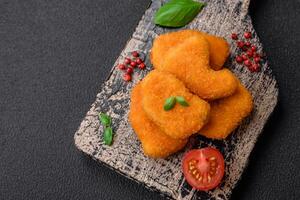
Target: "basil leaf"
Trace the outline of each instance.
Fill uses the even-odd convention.
[[[103,126],[107,127],[111,125],[111,117],[108,115],[104,113],[100,113],[99,115],[99,119]]]
[[[177,102],[181,105],[187,107],[190,105],[185,101],[184,97],[180,96],[177,96],[175,97]]]
[[[110,146],[112,143],[113,135],[112,128],[110,127],[108,127],[104,129],[103,137],[104,141],[105,144]]]
[[[171,0],[171,1],[162,6],[156,13],[154,18],[155,24],[162,26],[169,27],[181,27],[187,24],[195,18],[197,14],[201,11],[206,4],[200,2],[196,2],[192,0]]]
[[[165,100],[164,109],[166,111],[170,110],[175,106],[176,100],[175,102],[175,97],[170,97]]]

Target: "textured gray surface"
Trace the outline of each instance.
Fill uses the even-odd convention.
[[[158,193],[152,192],[97,162],[77,150],[73,140],[74,133],[88,110],[117,57],[135,28],[150,0],[54,0],[50,1],[46,0],[0,0],[0,44],[0,143],[0,199],[13,200],[51,199],[96,200],[102,199],[117,200],[145,200],[164,199]],[[300,72],[299,68],[300,30],[300,5],[299,0],[284,1],[280,0],[252,0],[250,13],[253,23],[268,56],[268,60],[279,85],[279,102],[251,154],[249,164],[237,186],[233,191],[232,200],[273,200],[300,199],[300,150],[299,123],[300,115],[299,96]]]
[[[266,122],[277,102],[278,91],[276,87],[276,82],[270,70],[265,62],[260,73],[251,73],[246,69],[235,63],[233,58],[238,50],[232,44],[231,48],[232,56],[228,64],[229,66],[251,92],[254,98],[255,108],[251,116],[237,129],[233,135],[226,140],[222,141],[213,141],[202,138],[196,138],[197,143],[189,146],[204,146],[209,145],[214,146],[221,150],[225,156],[226,164],[226,175],[224,180],[220,187],[207,193],[194,191],[186,184],[182,176],[181,167],[181,162],[182,153],[177,154],[166,160],[155,160],[145,157],[142,152],[139,144],[127,120],[130,90],[135,83],[145,75],[145,72],[134,77],[135,82],[128,84],[123,82],[120,71],[113,69],[109,79],[106,81],[87,115],[75,135],[75,143],[78,148],[95,159],[104,163],[122,173],[126,176],[144,184],[151,189],[160,191],[163,195],[178,199],[228,199],[233,188],[239,179],[247,163],[248,158],[254,145]],[[247,30],[251,31],[254,36],[253,43],[255,43],[261,52],[262,47],[253,29],[248,12],[249,1],[236,1],[210,1],[208,5],[187,28],[196,29],[224,37],[230,42],[230,33],[234,32],[241,33]],[[134,50],[140,51],[147,55],[151,47],[153,39],[158,35],[171,30],[158,27],[153,24],[153,15],[157,9],[162,5],[161,1],[154,1],[146,12],[135,31],[132,38],[128,42],[115,64],[119,63],[126,55]],[[99,112],[107,112],[113,117],[114,129],[116,134],[114,144],[111,148],[102,144],[102,129],[99,123],[97,116]],[[146,55],[146,62],[149,70],[151,65]]]

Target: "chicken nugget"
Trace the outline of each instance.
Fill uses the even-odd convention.
[[[252,97],[248,90],[240,83],[239,83],[237,91],[231,96],[211,102],[211,110],[209,122],[201,129],[199,133],[209,138],[218,139],[224,139],[240,124],[243,119],[249,115],[253,108],[253,102]]]
[[[237,81],[235,77],[232,72],[227,69],[223,69],[218,71],[212,70],[209,65],[207,58],[209,54],[208,49],[208,44],[206,40],[201,35],[197,35],[186,39],[183,43],[178,45],[167,53],[164,60],[163,66],[158,69],[161,71],[168,72],[174,75],[185,84],[186,87],[201,98],[208,100],[212,100],[222,98],[229,96],[233,94],[237,87]],[[200,45],[203,48],[199,48]]]
[[[229,45],[226,40],[220,37],[217,37],[209,34],[203,33],[204,35],[204,37],[207,41],[209,45],[210,59],[210,67],[215,70],[219,70],[223,68],[223,66],[226,61],[228,57],[230,52]]]
[[[163,132],[173,138],[183,139],[188,137],[193,134],[199,131],[207,121],[209,113],[210,107],[208,103],[197,96],[190,93],[183,83],[179,80],[173,75],[166,72],[161,72],[157,70],[153,70],[146,76],[142,82],[143,96],[142,102],[144,110],[149,118],[163,130]],[[184,98],[189,105],[190,106],[183,106],[178,103],[170,110],[166,111],[164,108],[165,101],[170,97],[175,97],[180,96]]]
[[[226,40],[220,37],[215,36],[202,32],[195,30],[183,30],[181,31],[173,32],[160,35],[154,40],[152,49],[151,50],[151,61],[155,68],[158,69],[163,65],[164,58],[168,51],[180,44],[190,37],[201,35],[207,40],[209,47],[209,54],[210,64],[213,70],[220,70],[223,66],[226,60],[229,55],[229,46]]]
[[[149,156],[155,158],[164,158],[178,151],[184,147],[188,140],[186,139],[174,139],[162,132],[159,127],[152,122],[147,116],[145,112],[143,111],[142,106],[142,90],[140,82],[133,89],[131,95],[131,102],[130,107],[129,120],[136,134],[141,142],[144,153]]]

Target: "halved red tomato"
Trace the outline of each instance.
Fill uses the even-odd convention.
[[[194,188],[199,190],[206,191],[210,190],[218,186],[222,179],[224,175],[224,159],[222,155],[219,150],[209,147],[200,149],[192,150],[185,154],[182,165],[183,165],[183,171],[186,181]]]

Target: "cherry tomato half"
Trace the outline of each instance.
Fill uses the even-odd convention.
[[[183,171],[186,181],[194,188],[203,191],[207,191],[212,189],[218,186],[222,179],[224,174],[224,159],[221,153],[217,149],[209,147],[200,149],[192,150],[185,154],[182,165],[183,167]]]

